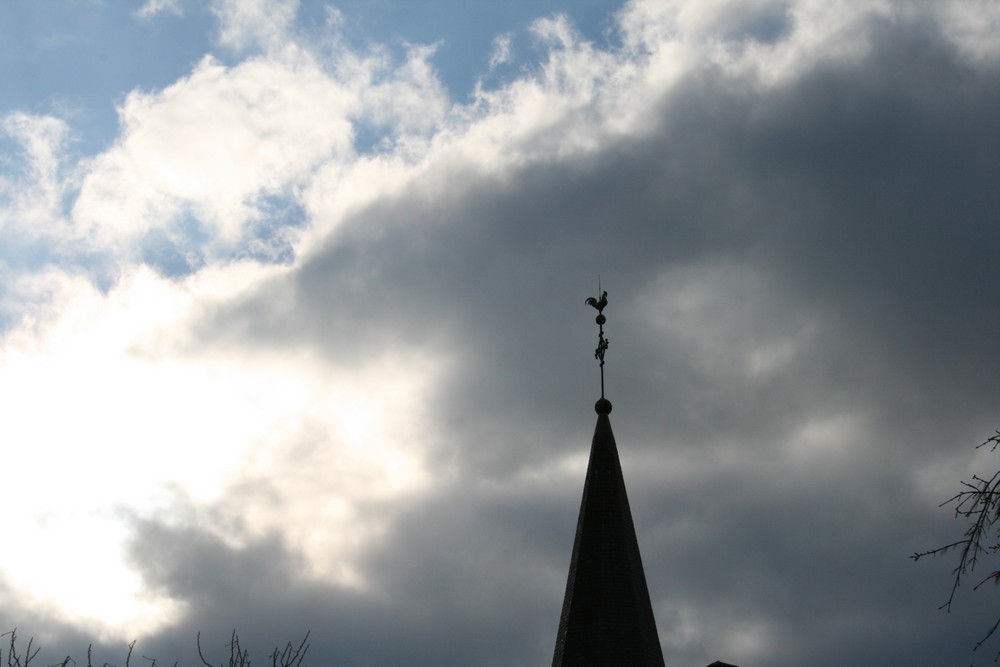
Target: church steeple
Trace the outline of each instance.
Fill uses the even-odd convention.
[[[600,361],[602,394],[595,406],[598,417],[593,439],[553,661],[553,667],[601,666],[663,667],[664,663],[641,560],[616,444],[609,419],[612,405],[604,396],[603,358],[609,345],[603,330],[608,294],[604,292],[600,299],[592,298],[586,302],[598,309],[599,341],[595,356]]]

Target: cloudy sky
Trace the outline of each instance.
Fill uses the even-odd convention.
[[[127,641],[165,663],[192,661],[196,632],[220,662],[233,627],[258,655],[311,631],[311,665],[539,666],[551,660],[599,390],[594,313],[583,300],[608,289],[607,389],[663,650],[669,666],[699,667],[718,659],[748,667],[989,664],[1000,642],[970,651],[995,618],[997,591],[962,589],[952,614],[937,610],[948,594],[951,559],[912,563],[907,555],[958,538],[965,527],[937,505],[973,473],[997,468],[1000,457],[974,448],[1000,426],[1000,262],[1000,4],[987,0],[921,1],[737,0],[528,1],[42,0],[0,4],[0,509],[0,627],[41,641],[47,665],[94,642],[101,659],[122,662]]]

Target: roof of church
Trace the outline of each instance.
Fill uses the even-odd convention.
[[[598,417],[593,439],[553,661],[553,667],[613,665],[650,666],[662,667],[664,663],[641,560],[616,444],[609,419],[611,402],[602,397],[595,406]]]

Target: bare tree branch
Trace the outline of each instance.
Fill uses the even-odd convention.
[[[909,557],[916,562],[924,557],[943,555],[957,549],[959,553],[958,563],[952,573],[953,577],[952,584],[947,600],[939,608],[949,612],[965,575],[970,574],[981,564],[982,560],[1000,551],[1000,473],[998,469],[989,479],[974,474],[971,481],[960,481],[965,490],[960,491],[939,506],[953,505],[956,518],[971,520],[961,540],[927,551],[914,553]],[[1000,430],[976,447],[988,447],[995,452],[1000,445]],[[975,645],[974,650],[978,649],[1000,629],[1000,617],[980,641]],[[1000,570],[994,572],[972,587],[972,591],[978,590],[986,582],[1000,583]],[[995,662],[1000,661],[998,652]]]
[[[200,633],[201,632],[197,633],[196,642],[198,654],[202,662],[205,667],[214,667],[211,663],[207,662],[203,654],[200,642]]]
[[[4,665],[3,647],[0,647],[0,667],[30,667],[30,663],[37,657],[40,647],[34,645],[34,638],[29,639],[26,648],[22,651],[18,646],[18,637],[16,629],[0,634],[0,637],[8,637],[6,662]],[[297,647],[290,642],[282,649],[275,648],[270,655],[273,667],[302,667],[305,656],[309,648],[308,639],[311,633],[307,632]],[[217,667],[251,667],[251,659],[249,650],[242,647],[239,635],[234,628],[229,641],[226,645],[229,649],[228,665],[221,664]],[[215,667],[205,656],[200,642],[201,632],[196,635],[196,643],[198,655],[204,667]],[[78,664],[70,656],[66,656],[63,660],[47,667],[67,667]],[[124,663],[125,667],[131,667],[131,659],[137,642],[133,641],[128,645],[128,649]],[[87,667],[93,667],[93,644],[87,647]],[[157,659],[142,655],[143,659],[150,662],[149,667],[157,667]],[[102,667],[116,667],[110,663],[104,662]],[[179,662],[175,662],[172,667],[178,667]]]

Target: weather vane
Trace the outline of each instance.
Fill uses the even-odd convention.
[[[599,360],[601,377],[601,399],[605,399],[604,378],[604,364],[605,354],[609,346],[609,341],[605,337],[603,329],[603,324],[607,321],[602,311],[607,305],[608,301],[607,297],[608,295],[607,291],[602,291],[599,299],[595,297],[588,297],[585,302],[598,310],[598,314],[595,321],[599,326],[599,334],[598,343],[595,353],[595,359]],[[599,282],[599,293],[600,291],[600,280]]]

